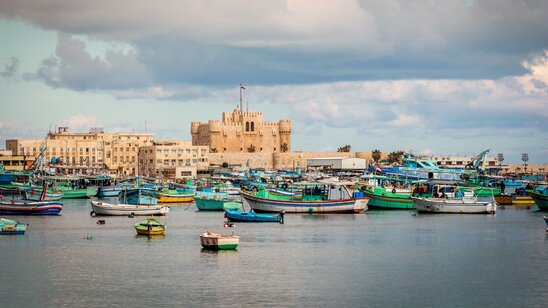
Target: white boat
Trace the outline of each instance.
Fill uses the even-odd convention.
[[[476,197],[463,197],[461,198],[412,198],[415,206],[418,212],[429,213],[445,213],[468,214],[491,214],[495,213],[497,207],[495,201],[478,201]]]
[[[91,201],[91,204],[93,211],[89,214],[94,215],[129,216],[133,216],[160,215],[165,215],[169,212],[170,208],[169,206],[147,205],[116,204],[113,204],[100,201]]]

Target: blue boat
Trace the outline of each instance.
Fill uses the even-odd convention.
[[[136,188],[134,189],[128,189],[124,190],[119,193],[119,198],[120,202],[124,204],[139,205],[157,205],[160,195],[158,191],[154,189],[146,188]]]
[[[237,210],[225,210],[225,215],[228,221],[233,222],[278,222],[282,224],[284,223],[284,214],[283,210],[279,215],[264,214],[262,213],[248,212]]]
[[[11,235],[24,234],[27,226],[25,224],[12,220],[1,218],[0,219],[0,235]]]
[[[98,188],[97,197],[101,198],[108,197],[118,197],[121,191],[122,191],[122,187],[120,186],[101,186]]]

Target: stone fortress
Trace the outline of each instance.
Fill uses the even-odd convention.
[[[281,120],[276,123],[263,121],[263,112],[256,112],[242,111],[237,107],[233,112],[223,112],[222,117],[222,122],[215,120],[210,120],[206,123],[198,122],[191,122],[192,145],[197,146],[209,146],[211,153],[233,153],[237,152],[242,153],[262,153],[291,152],[291,120]]]

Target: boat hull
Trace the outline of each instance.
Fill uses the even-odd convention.
[[[223,206],[226,200],[216,199],[200,198],[196,198],[195,201],[197,208],[202,211],[222,211],[224,210]]]
[[[190,203],[195,200],[194,199],[194,194],[168,194],[160,193],[160,196],[157,202],[160,203]]]
[[[122,190],[122,188],[117,186],[101,186],[103,187],[99,187],[97,193],[97,197],[101,198],[108,197],[118,197],[119,194]]]
[[[250,212],[246,212],[234,210],[225,210],[226,218],[231,222],[266,222],[283,223],[283,214],[277,215],[273,215],[258,213]]]
[[[469,202],[460,200],[444,199],[422,198],[413,198],[414,204],[418,212],[425,213],[436,213],[459,214],[491,214],[496,212],[496,202],[480,202],[474,201]]]
[[[548,195],[545,195],[538,192],[531,192],[530,195],[532,199],[533,199],[535,203],[541,211],[548,211]]]
[[[368,209],[373,210],[410,210],[414,210],[415,206],[413,205],[413,201],[409,195],[397,194],[399,193],[385,192],[381,193],[376,190],[374,192],[367,190],[363,194],[370,199],[367,204]]]
[[[25,200],[36,201],[57,201],[64,197],[62,192],[48,192],[46,189],[46,194],[44,200],[40,200],[43,191],[42,187],[38,189],[28,189],[23,191],[23,196]]]
[[[62,190],[63,192],[63,199],[78,199],[91,198],[98,194],[97,193],[98,189],[96,188],[86,188],[84,189],[72,189]]]
[[[367,199],[349,199],[343,200],[302,202],[297,201],[274,200],[257,197],[249,193],[242,193],[242,195],[250,205],[255,212],[277,212],[284,211],[287,213],[361,213],[366,207]]]
[[[91,204],[94,214],[98,215],[117,216],[128,216],[132,215],[136,216],[157,215],[165,215],[169,212],[170,208],[167,206],[136,205],[126,204],[113,204],[97,201],[92,201]]]
[[[142,221],[135,224],[135,229],[138,235],[145,235],[149,236],[156,235],[164,235],[166,230],[166,225],[154,219],[149,219]]]
[[[21,235],[25,233],[26,229],[26,225],[13,220],[3,219],[5,218],[0,218],[0,235]]]
[[[200,240],[202,247],[206,249],[217,250],[232,250],[236,249],[239,244],[239,237],[232,235],[229,236],[206,232],[200,235]]]
[[[0,214],[9,215],[59,215],[63,207],[63,203],[59,202],[37,202],[29,201],[27,202],[0,202]]]

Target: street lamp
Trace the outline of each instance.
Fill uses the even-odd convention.
[[[498,153],[497,155],[497,159],[499,163],[499,172],[503,171],[502,170],[502,166],[501,168],[502,163],[504,160],[504,158],[503,153]]]
[[[529,160],[528,155],[527,153],[522,153],[522,161],[524,162],[524,166],[525,174],[527,173],[527,161]]]

